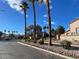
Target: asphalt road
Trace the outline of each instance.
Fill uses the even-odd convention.
[[[49,53],[38,50],[33,48],[21,45],[16,42],[8,42],[4,41],[6,42],[0,42],[0,59],[64,59],[64,58],[54,55],[53,55]]]

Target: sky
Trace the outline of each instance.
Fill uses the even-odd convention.
[[[23,0],[0,0],[0,31],[4,31],[6,29],[8,31],[18,31],[18,33],[22,33],[23,35],[24,31],[24,17],[23,12],[21,8],[19,6],[22,1]],[[51,12],[52,28],[56,29],[59,25],[60,25],[64,26],[66,30],[69,28],[69,23],[79,17],[79,0],[50,0],[50,8]],[[43,27],[43,26],[48,25],[47,18],[48,20],[47,15],[47,11],[46,4],[45,0],[44,1],[44,2],[45,3],[41,4],[38,2],[35,3],[36,10],[36,14],[37,24]],[[29,3],[28,7],[29,5],[29,9],[25,12],[27,12],[27,16],[26,14],[27,18],[27,26],[32,25],[34,20],[33,13],[32,4],[28,2]],[[14,5],[15,2],[17,5]]]

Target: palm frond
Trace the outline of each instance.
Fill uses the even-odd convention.
[[[26,9],[29,8],[27,3],[26,2],[22,2],[20,6],[22,9]]]

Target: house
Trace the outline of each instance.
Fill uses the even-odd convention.
[[[73,21],[69,23],[69,30],[67,31],[63,34],[62,34],[60,38],[62,39],[60,40],[66,40],[66,39],[70,41],[79,41],[79,18],[78,18]]]

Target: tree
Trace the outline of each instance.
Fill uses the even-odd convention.
[[[14,34],[10,34],[9,37],[11,37],[11,38],[16,36]]]
[[[0,31],[0,37],[1,37],[3,33]]]
[[[37,0],[30,0],[31,4],[32,3],[34,15],[34,43],[36,43],[36,14],[35,5],[35,1],[39,1]]]
[[[51,33],[52,37],[56,40],[56,30],[52,28]]]
[[[48,29],[48,26],[45,26],[43,27],[44,33],[43,35],[46,41],[46,36],[47,32],[46,34],[46,29]]]
[[[60,27],[59,25],[56,31],[58,35],[58,40],[60,40],[60,38],[61,34],[65,33],[65,28],[64,27],[60,25]]]
[[[8,34],[10,34],[10,31],[8,31]]]
[[[45,33],[47,28],[48,30],[48,26],[44,26],[43,29]]]
[[[42,27],[40,25],[36,25],[36,39],[40,39],[42,36]]]
[[[49,38],[50,36],[49,44],[51,47],[52,43],[51,39],[52,41],[51,36],[51,21],[50,10],[50,4],[49,0],[46,0],[47,9],[48,17],[49,29]],[[44,0],[40,0],[41,4]]]
[[[27,26],[27,35],[31,34],[30,33],[30,30]]]
[[[26,30],[27,32],[26,27],[26,12],[28,8],[28,4],[27,3],[23,1],[20,6],[22,9],[24,13],[24,17],[25,23],[24,28],[25,26],[25,37],[24,37],[26,41],[26,34],[27,34]]]
[[[40,25],[36,25],[36,35],[40,35],[42,32],[42,27]],[[31,26],[28,26],[29,31],[30,30],[29,34],[32,36],[34,33],[34,25],[29,25]],[[34,38],[34,37],[33,36],[33,38]],[[37,37],[36,36],[36,38],[37,38]]]
[[[35,26],[32,25],[28,26],[29,32],[29,33],[31,36],[34,28],[34,27]]]
[[[42,31],[42,27],[40,25],[36,25],[36,33],[41,33]]]
[[[4,33],[6,33],[6,29],[5,28]]]

